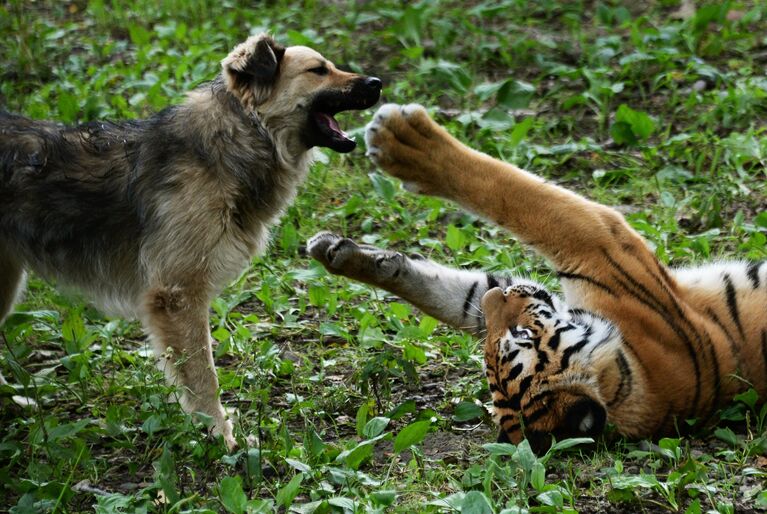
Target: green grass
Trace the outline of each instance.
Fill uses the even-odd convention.
[[[379,291],[329,275],[302,254],[303,242],[317,230],[335,230],[369,243],[425,254],[448,264],[508,270],[557,285],[544,263],[498,229],[440,200],[411,196],[376,171],[360,149],[349,155],[323,154],[296,202],[273,231],[272,247],[215,301],[211,312],[224,404],[237,411],[236,436],[258,442],[229,456],[220,442],[207,438],[204,423],[165,401],[171,392],[154,368],[139,326],[132,322],[105,319],[93,309],[33,278],[25,299],[5,327],[0,367],[13,386],[0,388],[0,509],[16,513],[62,512],[270,512],[277,508],[303,512],[441,511],[490,512],[750,512],[767,510],[767,438],[764,414],[746,394],[722,415],[724,422],[693,437],[644,442],[624,440],[610,433],[595,445],[557,449],[537,459],[523,442],[518,448],[492,445],[496,432],[482,406],[489,401],[476,340],[446,329]],[[217,74],[219,60],[246,35],[269,28],[283,44],[310,44],[338,63],[384,78],[384,101],[425,103],[450,131],[474,147],[527,168],[608,205],[618,206],[664,261],[684,264],[719,258],[767,258],[767,77],[767,6],[757,1],[710,2],[679,20],[679,2],[528,2],[522,0],[400,3],[381,0],[250,4],[201,0],[32,2],[13,0],[0,6],[0,104],[7,110],[66,122],[141,117],[181,99],[184,92]],[[346,116],[342,125],[360,130],[371,113]],[[21,407],[12,395],[33,396],[38,407]]]

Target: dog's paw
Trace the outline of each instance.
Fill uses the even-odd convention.
[[[226,419],[215,424],[212,431],[212,436],[221,436],[229,452],[231,452],[236,449],[238,445],[233,435],[233,426],[230,420]]]

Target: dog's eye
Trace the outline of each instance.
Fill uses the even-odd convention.
[[[317,67],[306,70],[309,72],[319,75],[327,75],[329,72],[328,68],[324,66],[319,66]]]

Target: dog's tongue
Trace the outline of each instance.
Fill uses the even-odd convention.
[[[340,128],[337,122],[333,116],[322,112],[315,112],[314,115],[319,127],[328,135],[332,137],[336,137],[341,139],[350,140],[349,136],[342,130]]]

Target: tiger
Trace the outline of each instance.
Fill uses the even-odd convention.
[[[767,265],[765,261],[712,262],[693,267],[667,268],[617,210],[595,202],[515,166],[465,146],[430,117],[423,106],[386,104],[379,109],[365,129],[368,156],[380,169],[401,180],[406,191],[448,199],[511,232],[521,242],[533,248],[551,264],[561,286],[561,297],[537,282],[510,274],[450,268],[426,258],[365,245],[329,232],[318,233],[307,242],[307,253],[331,272],[386,290],[452,327],[484,337],[484,365],[500,442],[519,444],[525,437],[536,452],[545,451],[553,441],[573,437],[598,437],[609,423],[626,438],[655,438],[685,433],[693,418],[698,426],[714,420],[718,410],[747,388],[754,388],[761,399],[767,398]]]

